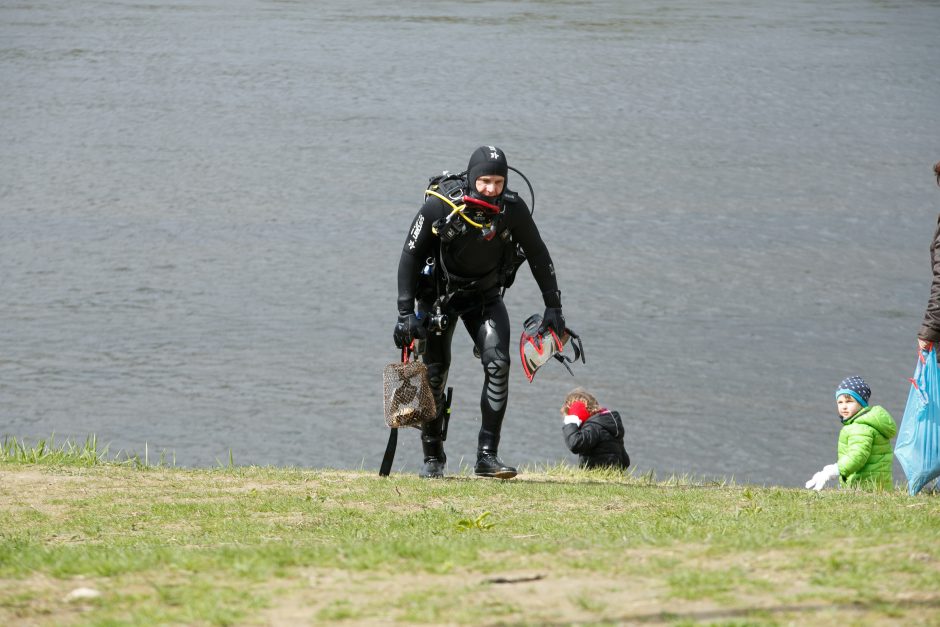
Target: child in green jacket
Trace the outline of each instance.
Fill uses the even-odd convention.
[[[869,406],[870,388],[860,376],[849,376],[841,382],[835,393],[837,408],[843,426],[839,434],[837,463],[826,466],[804,485],[819,491],[832,479],[839,475],[842,486],[889,489],[893,486],[892,473],[893,453],[890,441],[897,433],[897,427],[891,415],[881,406]]]

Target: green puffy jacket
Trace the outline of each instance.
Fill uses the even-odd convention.
[[[882,406],[871,406],[862,409],[846,421],[839,434],[838,449],[838,467],[843,485],[853,487],[874,487],[888,489],[893,487],[892,471],[893,453],[890,441],[897,433],[897,427],[891,415]]]

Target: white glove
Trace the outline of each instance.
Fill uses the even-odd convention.
[[[825,466],[821,471],[814,474],[814,476],[804,485],[808,489],[813,489],[820,492],[830,480],[840,475],[837,463]]]
[[[563,424],[567,425],[568,424],[574,424],[580,426],[582,420],[576,415],[571,415],[565,416]]]

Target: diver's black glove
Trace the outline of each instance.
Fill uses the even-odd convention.
[[[427,331],[421,320],[413,313],[403,315],[399,315],[398,320],[393,333],[393,337],[396,347],[400,349],[410,345],[414,339],[425,339],[427,336]]]
[[[548,329],[552,328],[560,339],[562,339],[566,329],[565,322],[561,307],[546,307],[542,318],[543,318],[537,334],[541,335],[547,333]]]

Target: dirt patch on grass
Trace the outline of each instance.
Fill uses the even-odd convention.
[[[282,577],[255,585],[252,593],[268,598],[267,607],[245,617],[239,624],[288,625],[304,624],[395,625],[488,625],[655,624],[732,622],[809,624],[835,627],[847,624],[884,625],[935,625],[940,607],[940,596],[906,595],[888,602],[882,599],[851,601],[825,598],[793,587],[785,593],[741,594],[722,602],[676,598],[662,579],[625,576],[616,580],[595,580],[587,573],[561,568],[551,570],[524,570],[493,574],[470,573],[386,573],[323,569],[296,569]],[[0,589],[5,590],[0,605],[0,625],[68,625],[91,620],[116,597],[154,598],[154,580],[138,581],[139,577],[55,579],[35,574],[23,580],[0,580]],[[82,587],[102,591],[101,599],[69,599],[70,593]]]
[[[840,626],[849,623],[872,625],[897,625],[901,615],[906,625],[934,624],[940,605],[940,597],[899,599],[887,604],[882,600],[843,602],[812,596],[809,585],[778,593],[735,595],[725,601],[678,599],[662,580],[632,577],[616,580],[592,580],[589,574],[560,568],[554,571],[514,571],[497,575],[408,573],[380,576],[375,573],[305,569],[290,581],[272,583],[273,604],[257,616],[262,624],[282,625],[340,621],[358,625],[422,624],[427,625],[502,625],[525,624],[553,625],[588,624],[670,624],[678,622],[720,622],[749,621]]]

